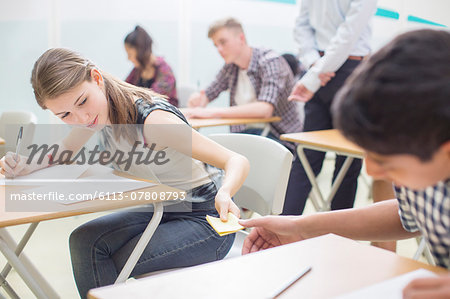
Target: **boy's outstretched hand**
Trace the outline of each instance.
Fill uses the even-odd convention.
[[[242,220],[238,222],[245,227],[255,227],[253,229],[245,240],[242,250],[242,254],[246,254],[285,244],[299,241],[304,239],[299,232],[298,224],[295,220],[300,218],[295,216],[266,216],[258,219]]]
[[[439,277],[426,278],[422,278],[416,279],[412,281],[404,288],[403,293],[403,298],[407,299],[432,298],[450,298],[450,275],[443,275]]]

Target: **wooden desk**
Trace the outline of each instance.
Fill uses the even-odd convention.
[[[228,119],[224,118],[212,119],[188,119],[188,120],[192,127],[196,129],[204,127],[222,126],[229,125],[240,125],[244,124],[265,123],[278,122],[282,119],[279,117],[272,117],[268,118],[236,118]]]
[[[5,140],[4,139],[0,137],[0,145],[1,145],[5,144]]]
[[[2,203],[0,209],[0,250],[8,261],[0,276],[0,281],[4,282],[10,270],[12,265],[27,285],[38,298],[60,298],[51,286],[39,272],[25,255],[21,253],[26,244],[31,237],[37,226],[40,221],[55,219],[72,216],[97,212],[150,204],[154,205],[154,212],[153,217],[119,275],[116,282],[124,282],[128,277],[160,222],[163,212],[163,201],[158,199],[149,201],[141,200],[133,200],[129,193],[138,191],[143,192],[150,192],[160,194],[163,192],[179,192],[180,190],[163,185],[157,185],[146,188],[123,193],[123,200],[108,201],[106,200],[92,200],[66,205],[55,202],[50,202],[53,212],[5,212],[6,188],[4,185],[0,187],[0,202]],[[5,228],[9,226],[30,223],[29,228],[22,238],[17,244]],[[8,294],[14,294],[14,290],[5,282],[3,286]],[[11,186],[10,188],[15,188],[18,186]],[[86,176],[96,174],[92,173]]]
[[[346,293],[420,268],[424,268],[437,273],[446,273],[445,269],[431,266],[409,259],[401,257],[391,252],[367,245],[360,244],[355,241],[338,236],[331,234],[271,249],[256,253],[153,276],[122,284],[94,289],[89,292],[88,297],[92,299],[111,299],[132,298],[136,299],[153,298],[268,298],[277,288],[296,276],[299,270],[307,266],[312,266],[311,272],[297,282],[283,293],[279,298],[328,298]]]
[[[252,124],[261,123],[265,124],[263,131],[260,136],[267,136],[270,131],[270,126],[269,124],[273,122],[277,122],[281,121],[281,117],[276,116],[268,118],[213,118],[209,119],[193,118],[189,118],[187,119],[190,124],[194,129],[198,129],[206,127],[224,126]],[[181,108],[180,110],[183,114],[183,110],[191,109],[189,108]]]
[[[358,158],[362,159],[364,156],[364,151],[359,147],[345,138],[338,130],[333,129],[331,130],[326,130],[296,133],[284,134],[280,136],[280,139],[296,143],[298,144],[297,149],[300,160],[311,183],[313,196],[311,199],[314,206],[317,211],[323,211],[330,210],[331,206],[331,202],[354,158]],[[339,155],[347,156],[347,157],[336,178],[332,186],[329,196],[325,200],[318,186],[315,175],[304,153],[304,149],[309,149],[326,152],[327,151],[332,151]]]

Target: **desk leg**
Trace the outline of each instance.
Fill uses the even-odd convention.
[[[147,245],[159,224],[161,220],[163,213],[164,208],[162,203],[158,202],[157,203],[153,203],[154,209],[153,217],[152,218],[135,247],[115,282],[115,284],[125,282],[129,277],[137,262]]]
[[[16,244],[14,240],[5,228],[0,228],[0,250],[9,262],[16,270],[21,277],[30,288],[35,295],[39,298],[59,298],[56,292],[45,279],[27,257],[26,255],[21,252],[39,223],[32,223],[18,245]],[[8,274],[11,266],[6,265],[1,274],[5,279]],[[37,285],[38,289],[32,289]],[[38,296],[38,293],[42,295],[44,296]]]
[[[4,288],[5,292],[8,294],[11,299],[20,299],[20,298],[14,290],[9,284],[6,280],[6,278],[0,274],[1,287]],[[1,296],[1,294],[0,293],[0,298],[5,298]]]
[[[340,170],[333,184],[329,195],[326,201],[324,206],[322,207],[322,211],[327,211],[331,210],[331,205],[332,199],[333,199],[345,176],[354,159],[353,157],[347,157]]]
[[[6,299],[6,297],[4,297],[1,293],[0,295],[0,299]],[[16,298],[19,298],[20,299],[18,296],[16,297],[10,297],[14,299]]]
[[[3,237],[8,245],[11,248],[15,248],[14,252],[19,257],[24,248],[27,243],[34,232],[38,224],[38,222],[31,224],[16,247],[14,242],[8,242],[8,237],[4,237],[0,231],[0,237]],[[20,298],[17,294],[9,284],[6,279],[12,267],[8,262],[2,271],[0,275],[0,279],[1,287],[3,287],[8,295],[12,298]]]
[[[31,237],[37,227],[38,223],[39,222],[36,222],[31,224],[25,233],[17,246],[14,251],[17,256],[20,256],[21,253]],[[11,265],[9,263],[5,265],[5,266],[1,273],[1,274],[5,279],[9,273],[11,269]],[[0,235],[1,237],[1,232]],[[11,245],[13,244],[8,244]]]
[[[12,250],[11,250],[3,239],[0,239],[0,249],[8,261],[15,269],[33,293],[38,298],[48,298],[36,281],[33,279],[32,275],[28,272],[26,268]]]
[[[298,145],[297,148],[297,152],[300,160],[307,175],[312,187],[313,196],[310,198],[316,210],[317,211],[318,211],[322,210],[325,205],[325,202],[323,197],[318,186],[315,175],[304,152],[304,148],[300,145]]]
[[[435,266],[435,262],[433,257],[428,247],[424,238],[422,237],[417,237],[416,239],[418,244],[418,248],[413,258],[415,260],[419,260],[419,259],[423,253],[424,254],[426,259],[429,264]]]
[[[266,123],[263,130],[260,135],[260,136],[265,137],[267,137],[268,133],[269,135],[270,129],[270,124],[268,123]]]

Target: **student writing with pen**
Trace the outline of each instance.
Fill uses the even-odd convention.
[[[232,196],[236,193],[247,176],[249,164],[246,158],[219,145],[191,129],[182,114],[161,96],[147,89],[137,87],[117,79],[98,69],[93,63],[71,50],[56,48],[47,51],[36,61],[32,73],[32,83],[37,102],[43,109],[48,109],[74,128],[61,144],[62,148],[76,152],[96,132],[100,134],[102,146],[111,152],[118,150],[126,152],[139,140],[143,154],[149,150],[148,145],[157,144],[156,150],[165,151],[168,163],[159,166],[154,163],[149,165],[133,164],[128,172],[143,178],[155,176],[160,182],[186,191],[188,195],[185,201],[171,208],[176,209],[173,213],[165,213],[162,220],[131,274],[133,276],[163,269],[190,266],[220,259],[226,255],[234,240],[234,233],[220,238],[205,220],[206,215],[220,216],[225,221],[229,211],[239,217],[239,210],[232,200]],[[74,275],[81,298],[85,298],[89,289],[114,283],[140,236],[153,216],[145,207],[129,212],[118,212],[104,216],[84,224],[71,233],[69,242]],[[25,174],[47,166],[60,157],[46,157],[40,164],[35,161],[26,164],[26,157],[19,156],[16,162],[13,153],[8,153],[0,162],[3,174],[8,177]],[[213,167],[207,168],[206,163],[224,170],[225,174],[212,172]],[[120,165],[113,163],[116,169],[121,170]]]
[[[396,38],[363,63],[346,83],[333,103],[333,112],[337,128],[349,139],[364,148],[367,173],[376,178],[394,182],[397,198],[377,203],[368,207],[321,213],[307,216],[272,216],[240,222],[245,227],[255,227],[245,241],[243,249],[244,254],[325,234],[332,233],[359,240],[388,241],[423,236],[438,266],[450,268],[450,31],[419,30],[406,33]],[[404,298],[450,298],[450,274],[439,277],[413,280],[404,290]]]

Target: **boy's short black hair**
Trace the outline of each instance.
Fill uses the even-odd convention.
[[[402,154],[411,154],[424,161],[428,161],[439,147],[450,139],[450,32],[434,30],[417,30],[400,35],[364,62],[355,71],[337,95],[332,108],[336,127],[348,138],[366,150],[383,155]]]

